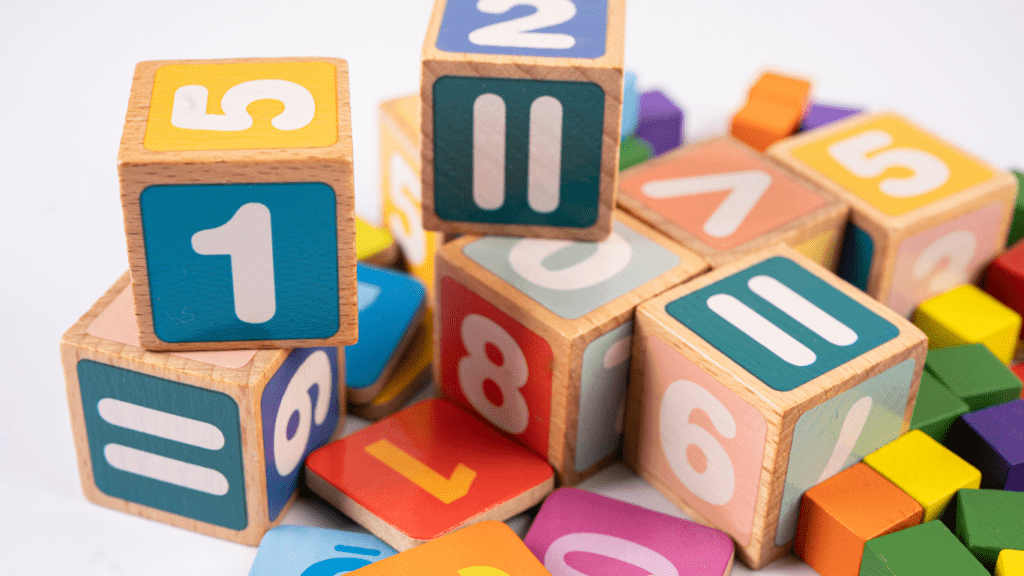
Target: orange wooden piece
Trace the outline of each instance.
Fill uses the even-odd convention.
[[[799,78],[769,72],[762,75],[751,88],[748,94],[748,100],[759,100],[773,102],[802,110],[806,107],[810,95],[811,85],[809,81]]]
[[[923,516],[922,506],[884,477],[863,463],[859,463],[806,491],[802,500],[797,534],[794,546],[795,552],[822,576],[858,576],[865,543],[874,538],[920,524]]]
[[[796,132],[806,108],[811,88],[810,81],[769,72],[762,75],[749,91],[747,103],[733,117],[730,131],[733,136],[763,153],[772,144]]]

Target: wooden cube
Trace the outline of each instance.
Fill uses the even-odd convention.
[[[989,576],[989,572],[979,563],[941,521],[932,521],[871,540],[865,546],[859,576]]]
[[[637,309],[624,453],[627,463],[687,514],[731,534],[741,559],[755,570],[788,551],[795,536],[800,499],[805,490],[843,470],[908,429],[925,357],[926,337],[913,325],[788,247],[781,245],[728,264],[646,302]]]
[[[809,81],[772,72],[766,72],[760,76],[750,90],[744,107],[731,119],[730,132],[732,136],[759,151],[763,152],[771,145],[796,132],[806,109],[811,87]]]
[[[121,193],[135,303],[142,345],[151,350],[200,350],[348,345],[357,341],[353,170],[347,62],[326,58],[283,58],[275,59],[144,61],[136,67],[118,159]]]
[[[440,248],[437,263],[439,309],[436,316],[434,379],[440,394],[481,415],[503,431],[549,460],[563,484],[574,484],[614,461],[620,443],[622,407],[625,400],[634,309],[638,304],[706,270],[706,263],[698,256],[624,214],[618,214],[612,236],[599,243],[503,237],[465,236]]]
[[[97,504],[221,538],[256,546],[263,534],[279,522],[293,502],[303,458],[345,426],[345,390],[337,347],[294,349],[164,353],[145,351],[140,345],[127,272],[61,339],[61,355],[84,496]]]
[[[1002,250],[1014,205],[1014,178],[920,128],[898,114],[885,112],[857,115],[822,128],[782,140],[767,153],[835,193],[852,206],[851,218],[839,267],[839,275],[904,316],[909,316],[920,303],[959,284],[973,282],[990,260]]]
[[[421,58],[423,222],[426,229],[445,232],[593,240],[601,240],[611,233],[617,181],[624,74],[624,0],[592,0],[584,4],[566,0],[538,3],[532,15],[504,2],[467,0],[436,0]]]
[[[940,443],[944,443],[949,428],[960,416],[970,410],[967,404],[950,391],[945,385],[928,371],[926,359],[926,369],[922,374],[919,390],[911,423],[911,429],[919,429]]]
[[[1007,549],[999,552],[995,568],[995,576],[1024,576],[1024,550],[1011,550]]]
[[[967,549],[989,570],[994,569],[1000,551],[1005,549],[1016,550],[1024,549],[1024,492],[997,490],[965,489],[958,492],[955,528],[955,533]]]
[[[381,182],[383,202],[382,213],[383,222],[400,245],[406,269],[422,281],[427,290],[428,305],[434,306],[434,261],[437,248],[443,243],[442,234],[424,230],[422,207],[420,141],[420,101],[418,93],[380,103],[379,109],[380,131],[380,156]]]
[[[1024,188],[1024,173],[1019,170],[1011,170],[1011,173],[1014,177],[1016,181],[1017,195],[1010,230],[1007,237],[1006,246],[1009,247],[1016,243],[1024,237],[1024,197],[1021,193]]]
[[[993,260],[987,269],[984,287],[986,292],[1019,314],[1024,313],[1024,243],[1018,243]]]
[[[357,258],[361,262],[381,267],[390,267],[396,264],[400,256],[400,251],[389,231],[385,228],[379,228],[372,225],[361,218],[356,217],[356,240]]]
[[[848,207],[831,193],[795,174],[784,166],[730,137],[721,137],[677,149],[620,175],[619,206],[651,226],[700,254],[716,267],[778,242],[785,242],[829,269],[835,268],[849,211]]]
[[[913,322],[929,336],[929,348],[944,348],[983,343],[1004,365],[1013,361],[1022,327],[1022,316],[973,285],[964,285],[923,301],[913,314]]]
[[[933,349],[928,352],[925,369],[955,396],[965,403],[970,411],[980,410],[986,407],[1010,401],[1018,397],[1022,387],[1021,381],[982,343],[961,346]]]
[[[1018,399],[1006,403],[988,407],[965,415],[951,426],[946,446],[980,471],[982,475],[981,488],[1024,492],[1024,399]]]

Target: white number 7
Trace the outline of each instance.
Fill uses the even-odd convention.
[[[828,153],[837,162],[856,176],[863,178],[872,178],[880,175],[890,168],[901,167],[912,171],[914,175],[904,178],[888,178],[881,181],[879,187],[882,192],[895,198],[906,198],[920,195],[936,189],[948,181],[950,174],[949,168],[942,160],[927,152],[917,149],[897,147],[878,152],[869,158],[868,154],[893,145],[893,136],[884,130],[873,129],[834,143],[828,147]]]

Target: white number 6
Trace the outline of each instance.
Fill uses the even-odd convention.
[[[275,421],[273,442],[277,473],[285,477],[297,468],[304,455],[313,424],[322,425],[328,413],[333,395],[332,390],[332,370],[329,356],[322,350],[318,350],[305,359],[290,380],[282,397]],[[290,440],[287,436],[288,424],[292,414],[298,412],[299,422],[294,435]],[[308,391],[315,386],[318,390],[315,411]]]

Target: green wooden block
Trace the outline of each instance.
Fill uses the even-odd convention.
[[[999,552],[1004,549],[1024,549],[1024,492],[981,489],[961,489],[957,495],[956,534],[972,554],[985,566],[990,570],[994,569]]]
[[[936,520],[873,539],[865,544],[859,576],[990,576],[989,572],[971,554],[942,522]]]
[[[1022,382],[984,345],[979,343],[955,347],[933,349],[928,351],[925,368],[930,373],[973,411],[1010,401],[1021,396]]]
[[[1008,236],[1006,246],[1008,247],[1024,237],[1024,197],[1022,197],[1021,190],[1024,189],[1024,174],[1014,169],[1012,173],[1017,180],[1017,197],[1010,230]]]
[[[959,416],[969,411],[968,405],[962,401],[932,375],[928,372],[923,372],[914,410],[910,428],[921,430],[940,443],[944,443],[946,435],[950,427]]]
[[[635,136],[632,136],[622,142],[620,148],[620,170],[624,170],[628,168],[641,163],[649,159],[653,156],[653,148],[645,141]]]

